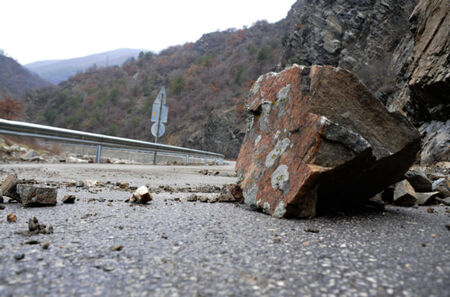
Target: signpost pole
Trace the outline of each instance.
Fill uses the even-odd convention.
[[[155,143],[159,142],[158,141],[158,137],[160,132],[161,123],[161,120],[163,105],[165,102],[165,92],[160,92],[159,101],[160,99],[159,110],[157,120],[157,127],[155,135]],[[153,165],[156,165],[156,161],[157,151],[154,151],[153,161]]]

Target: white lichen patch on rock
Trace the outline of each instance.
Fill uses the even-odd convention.
[[[289,146],[290,142],[289,138],[284,138],[284,139],[280,141],[276,144],[274,149],[270,152],[269,153],[266,158],[265,165],[268,168],[272,167],[275,163],[278,158],[282,155]]]
[[[255,140],[254,145],[257,146],[261,140],[262,138],[262,136],[260,135],[258,135]]]
[[[277,218],[281,218],[286,214],[286,210],[284,201],[280,201],[280,202],[277,206],[274,211],[273,216]]]
[[[280,165],[274,172],[272,175],[271,180],[271,184],[273,189],[280,189],[286,195],[289,191],[289,177],[288,166],[284,165]]]
[[[244,201],[247,205],[256,205],[256,199],[258,191],[258,186],[255,184],[257,183],[253,183],[248,189],[243,191]]]

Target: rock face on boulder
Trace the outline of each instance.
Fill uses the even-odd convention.
[[[328,66],[316,66],[308,67],[295,65],[279,73],[271,73],[261,76],[251,89],[248,100],[249,119],[247,133],[236,166],[237,171],[242,180],[241,184],[245,203],[261,208],[266,212],[277,217],[312,217],[318,212],[344,204],[365,201],[381,191],[389,185],[401,180],[403,176],[415,159],[420,147],[420,134],[404,117],[397,113],[389,113],[379,100],[373,97],[369,91],[356,76],[345,70]]]

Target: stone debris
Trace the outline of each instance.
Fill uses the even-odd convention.
[[[306,232],[313,233],[318,233],[321,231],[317,229],[307,228],[303,230]]]
[[[19,184],[17,187],[17,192],[19,193],[22,204],[27,207],[42,206],[52,206],[56,205],[57,201],[57,190],[55,187],[35,186],[36,185]]]
[[[42,249],[47,250],[49,248],[50,244],[50,243],[47,242],[42,244]]]
[[[444,197],[449,197],[450,195],[450,188],[449,181],[445,178],[440,178],[432,183],[432,190],[435,191],[439,191],[443,198]]]
[[[129,188],[129,184],[127,182],[121,181],[123,182],[117,182],[116,185],[117,186],[121,189],[127,189]]]
[[[148,188],[146,186],[142,186],[137,189],[136,190],[128,200],[132,203],[145,204],[153,199],[150,193]]]
[[[317,213],[357,204],[362,204],[391,184],[400,181],[413,163],[420,148],[420,135],[407,119],[397,113],[390,113],[379,100],[375,98],[356,76],[346,70],[329,66],[314,66],[310,67],[294,65],[279,73],[269,73],[261,76],[253,86],[248,97],[248,129],[237,161],[236,168],[246,204],[254,206],[276,217],[313,217]]]
[[[447,206],[450,206],[450,197],[444,198],[445,199],[437,198],[436,196],[436,201],[437,201]]]
[[[65,195],[62,200],[63,203],[66,204],[74,204],[76,200],[76,196],[74,195]]]
[[[14,200],[20,201],[20,197],[18,193],[17,192],[17,186],[18,182],[17,175],[13,174],[9,174],[2,183],[0,190],[0,196],[6,196],[11,198]]]
[[[232,187],[226,185],[222,187],[222,190],[220,194],[217,198],[218,202],[239,202],[241,201],[240,197],[239,199],[235,197],[232,193],[232,192],[230,188]],[[234,191],[236,192],[235,188],[233,186]]]
[[[439,194],[439,192],[437,191],[435,192],[426,192],[428,193],[420,192],[416,193],[417,200],[417,204],[420,205],[430,205],[435,203],[436,199],[436,198]]]
[[[432,183],[428,178],[423,170],[409,170],[405,175],[405,177],[417,193],[418,192],[431,192],[432,190]]]
[[[208,197],[204,196],[200,196],[198,199],[198,201],[199,201],[203,203],[209,202],[207,201],[209,200]]]
[[[54,231],[52,226],[47,227],[45,224],[40,224],[37,218],[36,217],[32,217],[34,218],[28,220],[28,232],[22,232],[23,235],[28,235],[28,236],[40,234],[53,234]]]
[[[95,187],[97,183],[97,181],[95,180],[84,180],[83,182],[82,180],[83,187]]]
[[[23,253],[18,253],[20,254],[15,254],[14,257],[15,260],[18,261],[19,261],[25,258],[25,254]]]
[[[123,245],[115,245],[111,247],[111,250],[114,251],[121,251],[123,249]]]
[[[194,202],[198,200],[198,196],[194,194],[193,194],[189,196],[188,195],[187,200],[189,202]]]
[[[17,220],[17,216],[14,214],[11,213],[7,215],[7,222],[10,223],[15,223]]]
[[[5,206],[4,205],[0,205],[0,210],[4,210],[5,208]],[[3,203],[2,201],[1,203]]]
[[[229,187],[230,192],[236,200],[241,201],[242,201],[244,197],[243,196],[242,190],[240,186],[236,184],[231,184]]]
[[[414,190],[407,180],[401,180],[403,181],[397,183],[395,186],[393,198],[393,203],[400,206],[412,206],[416,204],[417,200],[416,192]]]

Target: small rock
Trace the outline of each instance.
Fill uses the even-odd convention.
[[[443,196],[444,197],[449,197],[450,195],[450,187],[446,178],[441,178],[433,182],[432,186],[432,190],[435,191],[439,191]]]
[[[133,196],[129,198],[129,202],[143,204],[145,204],[153,199],[147,187],[145,186],[141,186],[131,195]]]
[[[179,202],[181,202],[181,199],[178,197],[176,197],[172,200]]]
[[[37,218],[35,216],[33,219],[29,219],[28,224],[28,230],[31,232],[33,232],[39,229],[40,225]]]
[[[416,194],[413,188],[409,183],[407,180],[404,180],[399,182],[395,185],[394,194],[393,201],[394,199],[394,204],[401,206],[413,206],[416,202],[417,201]]]
[[[209,199],[208,198],[209,203],[215,203],[219,201],[218,197],[213,197]]]
[[[416,193],[417,199],[417,204],[420,205],[429,205],[434,203],[436,197],[439,193],[437,190],[436,192],[422,193]]]
[[[76,200],[76,196],[74,195],[65,195],[62,200],[63,203],[66,204],[74,204]]]
[[[3,182],[0,188],[0,196],[6,196],[11,198],[14,200],[20,201],[20,197],[18,193],[17,192],[17,185],[18,181],[17,179],[17,175],[13,174],[9,174]]]
[[[432,208],[427,208],[427,213],[435,213],[435,210]]]
[[[14,214],[11,213],[7,215],[7,222],[10,223],[15,223],[17,220],[17,216]]]
[[[32,245],[40,244],[41,243],[37,240],[32,239],[34,240],[29,240],[25,242],[25,244]]]
[[[19,261],[23,259],[24,259],[25,255],[26,254],[21,253],[19,254],[14,255],[14,259],[18,261]]]
[[[194,202],[198,200],[198,196],[194,194],[193,194],[189,196],[188,195],[187,200],[189,202]]]
[[[282,240],[279,238],[274,238],[273,241],[274,243],[278,243]]]
[[[203,203],[209,202],[208,201],[208,197],[204,196],[200,196],[198,200]]]
[[[317,229],[307,228],[303,230],[306,232],[314,233],[318,233],[321,232]]]
[[[4,210],[5,208],[5,206],[4,205],[0,205],[0,210]]]
[[[115,245],[111,247],[111,250],[114,251],[120,251],[124,248],[123,247],[122,245]]]
[[[123,181],[121,183],[120,181],[118,185],[119,187],[119,188],[123,189],[127,189],[129,188],[129,184]]]
[[[241,201],[243,198],[243,194],[242,190],[240,186],[236,184],[231,184],[229,187],[229,189],[231,193],[237,201]]]
[[[405,175],[406,178],[416,192],[431,192],[432,190],[432,182],[430,181],[422,170],[409,170]]]
[[[75,186],[78,187],[83,187],[83,181],[77,181]]]
[[[17,192],[19,193],[22,204],[27,207],[38,206],[52,206],[56,205],[57,201],[57,189],[53,187],[42,187],[33,185],[19,184],[17,187]]]
[[[86,187],[95,187],[97,183],[97,181],[95,180],[86,180],[82,181],[83,186]]]
[[[444,204],[445,205],[450,206],[450,197],[447,197],[443,199],[439,198],[436,198],[437,201]]]
[[[28,233],[23,233],[26,235],[48,234],[53,234],[54,231],[52,226],[49,226],[47,229],[47,226],[43,224],[40,224],[37,218],[36,217],[32,217],[34,218],[28,220]]]
[[[447,230],[449,230],[450,232],[450,224],[447,224],[446,226]]]
[[[50,244],[50,243],[47,242],[42,244],[42,249],[47,250],[49,248]]]

